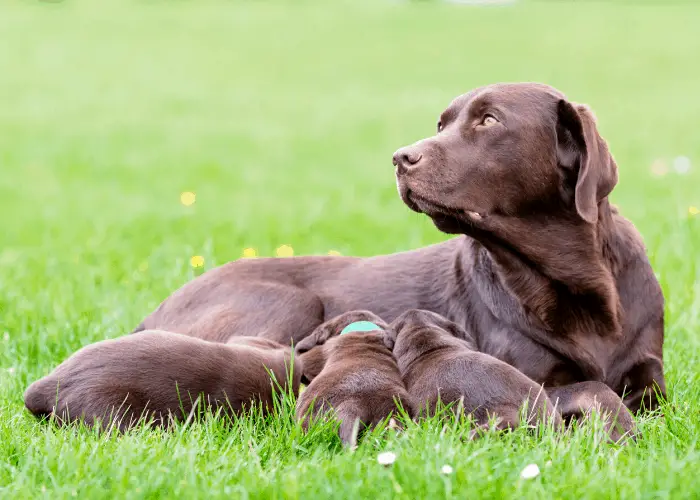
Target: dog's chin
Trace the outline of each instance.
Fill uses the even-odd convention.
[[[482,217],[475,212],[470,212],[443,206],[416,194],[408,188],[400,189],[401,197],[405,204],[413,211],[424,214],[430,217],[437,229],[448,234],[465,234],[476,219],[480,219]]]
[[[464,222],[456,218],[440,214],[430,215],[429,216],[436,228],[440,231],[447,234],[465,234],[467,231],[467,222]]]

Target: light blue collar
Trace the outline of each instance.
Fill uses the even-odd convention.
[[[369,321],[358,321],[352,323],[348,325],[341,331],[340,335],[352,332],[368,332],[372,331],[383,330],[377,325]]]

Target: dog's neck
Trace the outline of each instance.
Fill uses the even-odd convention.
[[[476,285],[485,302],[495,304],[491,297],[503,295],[497,288],[501,288],[514,300],[506,310],[493,308],[494,315],[518,328],[535,340],[551,347],[573,359],[582,357],[579,364],[592,375],[596,370],[595,352],[598,348],[586,350],[586,342],[600,344],[596,339],[614,339],[621,334],[621,308],[614,278],[617,264],[611,243],[615,229],[612,210],[606,199],[599,205],[599,219],[595,225],[570,218],[553,219],[531,218],[503,218],[495,220],[485,229],[471,228],[466,231],[473,240],[467,240],[472,246],[468,254],[473,261]]]

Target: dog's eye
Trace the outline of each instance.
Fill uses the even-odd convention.
[[[498,119],[493,116],[494,115],[486,114],[479,125],[487,127],[498,123]]]
[[[443,127],[442,122],[440,121],[438,121],[437,126],[437,131],[438,133],[442,131]]]

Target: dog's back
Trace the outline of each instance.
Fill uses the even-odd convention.
[[[331,339],[323,345],[314,348],[310,354],[317,356],[322,349],[325,360],[323,368],[300,396],[297,407],[297,417],[306,428],[310,419],[326,412],[334,412],[341,423],[339,435],[344,443],[350,443],[353,438],[355,422],[359,420],[364,426],[371,427],[376,426],[379,422],[398,411],[397,402],[412,416],[413,409],[406,391],[398,368],[390,350],[385,346],[380,332],[352,333]]]
[[[523,420],[531,424],[552,419],[556,424],[561,420],[543,388],[509,365],[488,355],[464,348],[449,347],[444,350],[425,355],[418,359],[405,376],[404,381],[412,398],[421,405],[421,410],[429,414],[434,413],[439,404],[454,404],[453,410],[462,409],[466,413],[472,415],[479,424],[486,424],[490,417],[497,417],[499,421],[498,428],[516,428]]]

